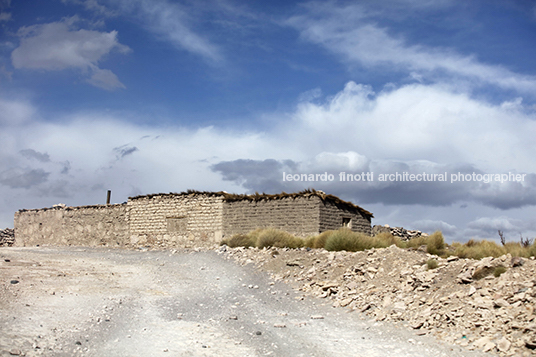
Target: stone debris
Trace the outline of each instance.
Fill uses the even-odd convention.
[[[14,229],[7,228],[3,230],[0,230],[0,246],[12,246],[15,242],[15,236]]]
[[[228,248],[219,251],[242,264],[253,261],[256,266],[271,273],[274,280],[288,283],[304,295],[311,295],[325,300],[335,308],[342,308],[366,315],[373,320],[400,323],[418,335],[431,334],[449,343],[457,344],[472,350],[492,352],[502,356],[531,355],[536,348],[536,262],[531,258],[512,258],[509,254],[496,258],[491,257],[480,260],[463,259],[456,257],[442,258],[417,250],[406,250],[393,246],[382,249],[373,249],[361,252],[329,252],[323,249],[251,248]],[[438,260],[438,268],[429,271],[426,262],[430,259]],[[506,272],[496,277],[494,273],[497,266]],[[298,260],[300,264],[287,264]],[[322,316],[311,316],[313,320]]]
[[[424,236],[422,237],[428,236],[428,234],[418,230],[407,230],[402,227],[391,227],[387,224],[383,226],[379,225],[373,226],[372,231],[372,235],[376,235],[380,233],[388,233],[396,237],[398,237],[403,241],[407,241],[413,238]]]

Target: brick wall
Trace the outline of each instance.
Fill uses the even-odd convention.
[[[165,247],[170,246],[210,246],[221,241],[222,237],[222,209],[223,202],[221,196],[206,194],[185,195],[177,194],[164,194],[160,195],[141,196],[129,199],[127,203],[130,223],[130,245],[156,245]]]
[[[128,228],[125,203],[116,205],[108,205],[73,207],[60,207],[37,210],[22,210],[15,213],[14,223],[15,231],[15,246],[44,245],[70,245],[93,246],[103,245],[112,246],[123,246],[128,244]]]
[[[235,234],[242,233],[247,233],[258,228],[274,228],[286,231],[297,236],[304,237],[319,233],[318,229],[319,225],[319,206],[321,202],[320,198],[315,196],[309,197],[290,197],[277,199],[253,201],[248,200],[244,200],[229,202],[225,202],[223,208],[223,229],[225,237],[230,237]]]
[[[329,201],[325,201],[320,207],[320,233],[329,230],[335,230],[341,228],[345,224],[349,224],[349,228],[356,232],[362,232],[369,235],[371,234],[371,218],[361,213],[358,209],[354,209]]]

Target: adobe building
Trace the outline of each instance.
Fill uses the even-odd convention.
[[[247,233],[258,228],[274,228],[286,231],[300,237],[315,235],[325,231],[347,227],[357,232],[371,234],[371,225],[372,213],[350,202],[344,201],[335,196],[314,190],[307,190],[297,193],[240,195],[223,192],[207,192],[189,191],[180,193],[156,194],[130,197],[126,203],[120,204],[71,207],[56,205],[52,208],[21,210],[15,213],[15,245],[21,246],[40,245],[123,246],[128,247],[143,246],[180,247],[211,246],[237,233]]]

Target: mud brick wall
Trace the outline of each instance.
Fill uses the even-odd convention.
[[[371,217],[362,213],[357,209],[352,209],[330,201],[324,201],[322,205],[320,205],[320,232],[339,229],[343,226],[343,222],[349,222],[349,227],[352,231],[364,233],[371,236]]]
[[[125,246],[128,242],[128,227],[126,204],[86,206],[78,207],[59,207],[35,210],[22,210],[15,213],[14,221],[16,246],[49,245],[112,246]]]
[[[318,234],[319,220],[319,205],[322,203],[319,197],[313,196],[311,197],[290,197],[278,199],[253,201],[245,200],[229,202],[225,202],[223,208],[223,229],[225,237],[230,237],[235,234],[242,233],[247,233],[258,228],[274,228],[286,231],[297,236],[304,237],[311,235]]]
[[[193,195],[163,194],[161,195],[142,196],[129,199],[127,204],[128,208],[130,225],[130,244],[135,246],[144,245],[155,245],[164,247],[179,246],[185,247],[200,246],[210,246],[221,241],[222,237],[222,212],[223,201],[221,196],[215,196],[198,194]]]

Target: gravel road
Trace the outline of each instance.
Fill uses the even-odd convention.
[[[19,248],[0,248],[0,355],[91,356],[406,356],[481,356],[485,355],[441,343],[429,336],[417,336],[402,326],[374,322],[365,319],[357,313],[325,305],[322,299],[303,297],[284,284],[271,282],[267,274],[255,270],[252,265],[240,266],[215,251],[146,251],[99,248],[51,247]]]

